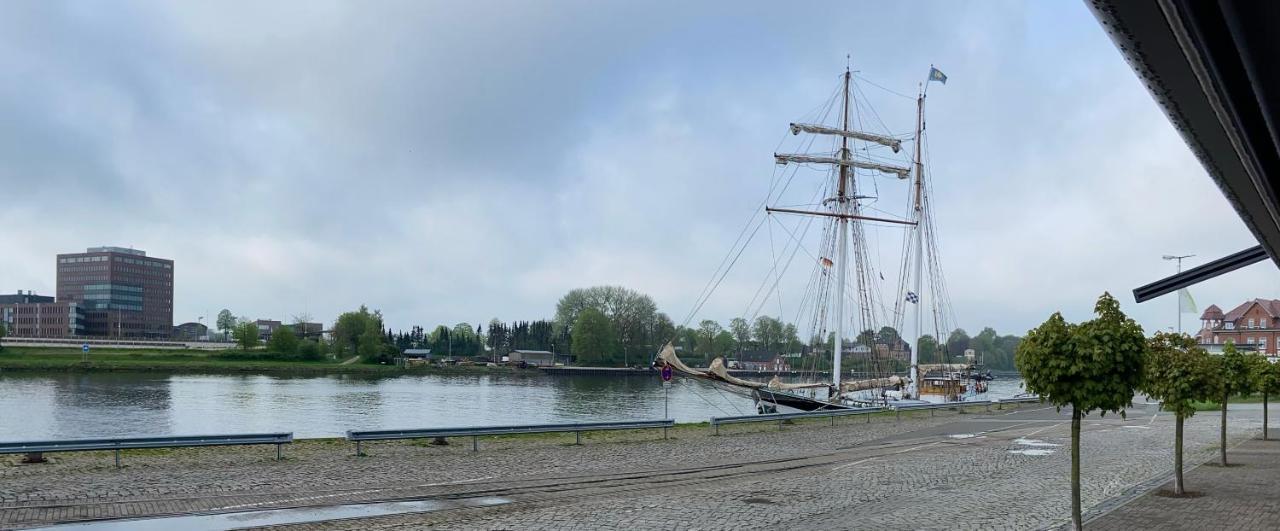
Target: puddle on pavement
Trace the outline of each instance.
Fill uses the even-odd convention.
[[[1040,447],[1058,447],[1062,445],[1034,439],[1020,438],[1014,440],[1013,443],[1025,446]]]
[[[483,497],[452,500],[427,500],[281,509],[214,514],[126,520],[111,520],[73,523],[40,528],[61,530],[72,529],[147,531],[164,531],[178,529],[190,531],[211,531],[263,526],[315,522],[327,520],[429,512],[457,508],[502,505],[512,501],[501,497]]]
[[[1013,454],[1033,456],[1041,456],[1053,454],[1055,450],[1043,449],[1032,448],[1030,449],[1009,450],[1009,453]]]

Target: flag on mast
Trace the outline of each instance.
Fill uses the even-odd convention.
[[[918,303],[919,298],[917,294],[913,292],[908,291],[905,298],[908,302],[913,303]]]
[[[938,81],[945,85],[947,80],[947,76],[939,70],[931,65],[928,81]]]
[[[1181,313],[1190,313],[1195,314],[1197,311],[1194,299],[1186,288],[1179,289],[1179,297]]]

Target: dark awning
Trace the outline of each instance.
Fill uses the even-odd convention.
[[[1280,114],[1280,68],[1280,40],[1270,31],[1280,26],[1280,2],[1239,1],[1203,2],[1191,0],[1088,0],[1088,4],[1133,69],[1137,73],[1260,244],[1264,257],[1248,250],[1135,290],[1139,302],[1260,260],[1280,257],[1280,201],[1276,196],[1280,177]],[[1250,257],[1257,259],[1241,264],[1240,260]]]

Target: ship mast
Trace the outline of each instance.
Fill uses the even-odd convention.
[[[921,291],[922,277],[923,252],[923,182],[922,143],[924,96],[922,89],[917,98],[917,122],[915,138],[914,168],[915,172],[914,195],[914,207],[916,255],[914,286],[915,302],[915,340],[910,356],[907,396],[914,399],[919,397],[919,360],[920,342],[922,335],[922,315],[923,299]]]
[[[903,167],[862,160],[855,160],[848,144],[850,138],[879,144],[891,148],[896,154],[901,148],[901,140],[888,136],[850,130],[851,70],[847,67],[843,77],[843,87],[842,116],[840,129],[814,124],[789,124],[793,134],[804,133],[840,136],[840,149],[837,157],[802,154],[775,154],[776,163],[828,164],[837,166],[837,185],[833,211],[829,212],[766,207],[766,212],[775,212],[830,217],[835,218],[838,237],[836,264],[837,269],[835,341],[832,356],[832,380],[835,396],[840,395],[845,319],[844,312],[849,230],[849,222],[853,220],[864,220],[912,225],[917,223],[913,221],[864,216],[856,211],[849,213],[849,200],[858,200],[849,193],[849,185],[852,179],[850,167],[877,171],[904,179],[909,176],[911,169]]]
[[[839,238],[838,243],[835,341],[832,364],[833,372],[833,385],[838,397],[841,389],[841,379],[843,344],[845,278],[847,271],[847,229],[848,219],[840,216],[837,220]],[[848,136],[841,135],[841,147],[839,158],[836,212],[841,215],[846,214],[846,202],[847,198],[846,187],[850,156],[848,145]],[[841,129],[848,132],[850,83],[851,72],[847,66],[844,76],[842,120]]]

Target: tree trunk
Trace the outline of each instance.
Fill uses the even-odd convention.
[[[1221,466],[1226,467],[1227,463],[1226,442],[1227,444],[1227,402],[1230,395],[1224,394],[1221,405],[1220,444],[1220,462]]]
[[[1072,420],[1071,479],[1072,515],[1073,528],[1077,531],[1082,531],[1082,522],[1080,476],[1080,445],[1081,413],[1073,405]]]
[[[1175,440],[1175,479],[1174,483],[1175,487],[1175,494],[1180,495],[1185,494],[1184,486],[1183,467],[1183,429],[1184,417],[1179,413],[1176,417]]]

